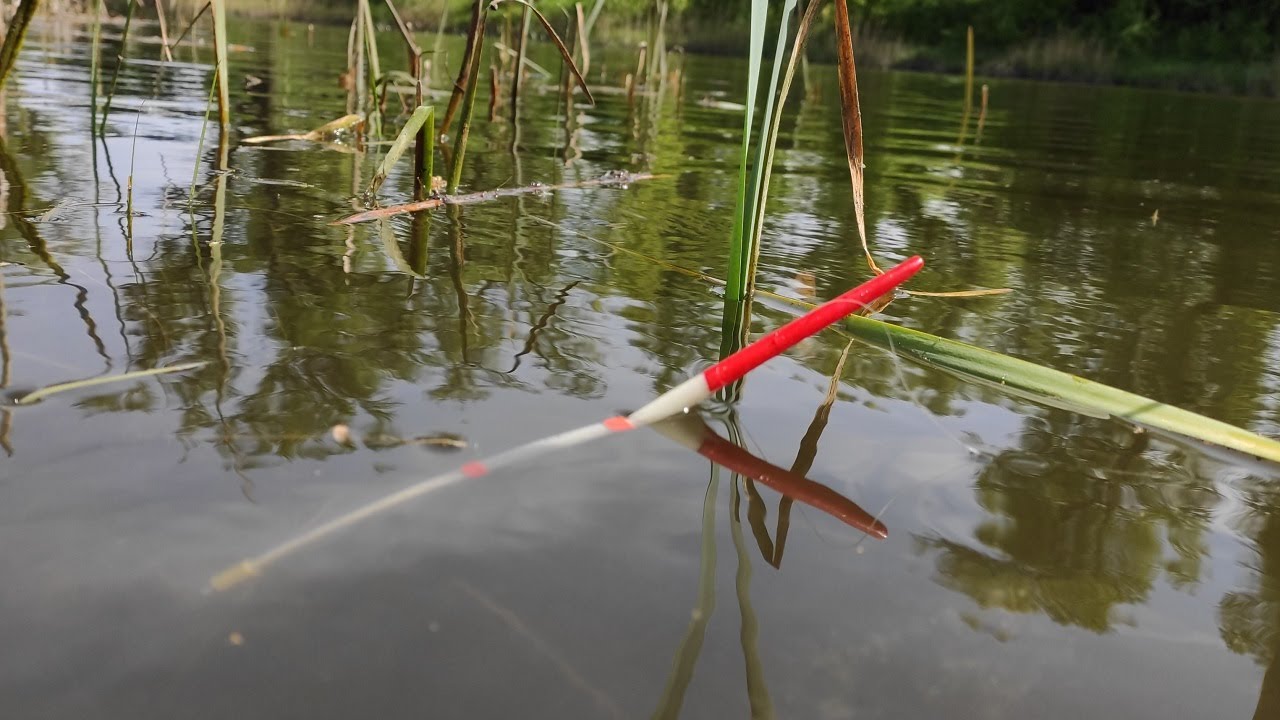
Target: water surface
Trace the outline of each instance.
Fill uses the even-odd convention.
[[[0,241],[4,394],[13,397],[56,382],[193,361],[209,363],[196,371],[70,392],[0,413],[0,700],[10,717],[666,717],[1265,718],[1280,711],[1280,498],[1269,470],[1115,422],[1039,405],[854,344],[828,414],[819,410],[847,338],[829,331],[751,375],[736,403],[703,409],[707,424],[777,465],[800,468],[882,519],[891,534],[882,542],[721,469],[652,431],[612,438],[446,489],[283,560],[255,581],[222,594],[205,592],[210,575],[355,507],[459,463],[639,406],[717,357],[722,303],[716,286],[672,267],[723,277],[741,129],[740,103],[744,62],[683,57],[683,81],[630,105],[619,87],[634,58],[624,47],[595,52],[590,77],[600,102],[565,110],[554,79],[533,77],[515,122],[504,94],[490,121],[483,88],[463,185],[474,190],[587,180],[616,169],[658,174],[628,187],[549,192],[346,229],[328,224],[353,209],[378,160],[350,142],[242,145],[252,135],[304,132],[346,112],[344,29],[235,24],[233,119],[223,174],[216,126],[197,154],[212,70],[208,49],[185,49],[163,67],[155,45],[132,44],[104,141],[91,139],[87,40],[82,29],[33,31],[7,96],[2,164],[6,210]],[[998,299],[899,299],[884,312],[891,321],[1049,365],[1274,436],[1280,433],[1280,113],[1276,102],[994,80],[987,116],[965,119],[958,78],[866,72],[862,75],[870,246],[884,264],[919,252],[930,261],[919,289],[1013,288]],[[780,295],[829,297],[864,279],[839,125],[834,69],[819,66],[784,118],[766,225],[759,285]],[[464,450],[395,442],[443,433],[466,439]],[[386,202],[408,199],[410,178],[401,167],[382,190]],[[757,305],[756,332],[786,320],[785,305]],[[334,424],[350,426],[353,446],[332,439]],[[393,99],[388,125],[404,121]],[[134,215],[124,207],[131,174]]]

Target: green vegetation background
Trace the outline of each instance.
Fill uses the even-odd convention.
[[[978,72],[989,75],[1126,84],[1185,90],[1280,96],[1280,0],[1117,0],[855,0],[849,4],[859,28],[859,65],[868,69],[894,68],[955,72],[962,71],[966,28],[971,25],[977,38]],[[749,4],[744,0],[669,0],[670,26],[676,42],[695,52],[745,53]],[[355,0],[227,0],[233,12],[319,21],[348,21],[354,12]],[[435,29],[443,16],[451,30],[462,30],[469,17],[470,0],[400,0],[397,7],[420,28]],[[653,13],[658,0],[607,0],[600,24],[606,34],[640,28]],[[811,59],[822,61],[835,57],[829,22],[818,22],[809,45]],[[573,5],[573,0],[543,0],[538,3],[552,19]],[[380,2],[375,8],[390,20]]]

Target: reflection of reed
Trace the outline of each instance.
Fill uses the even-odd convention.
[[[727,465],[733,472],[730,487],[730,532],[738,562],[735,578],[735,589],[740,611],[740,639],[745,665],[745,677],[748,697],[752,718],[772,718],[774,714],[766,683],[758,646],[759,626],[750,597],[750,587],[752,569],[742,530],[741,517],[741,495],[739,484],[740,479],[752,494],[755,490],[750,477],[743,477],[733,465]],[[744,440],[736,413],[732,412],[723,419],[728,438],[728,444],[745,453]],[[756,505],[763,512],[763,501]],[[706,428],[703,433],[709,433],[711,428]],[[700,449],[703,455],[712,458]]]
[[[547,327],[559,308],[564,305],[570,292],[580,281],[575,280],[555,294],[556,299],[549,305],[544,313],[530,329],[526,342],[521,351],[515,355],[513,367],[507,373],[513,373],[519,368],[522,358],[534,349],[539,333]]]
[[[465,243],[462,230],[461,208],[451,205],[449,209],[450,233],[450,273],[457,297],[459,314],[459,338],[463,364],[469,362],[468,327],[471,323],[469,299],[462,276],[462,272],[465,262]]]
[[[75,288],[76,294],[73,306],[85,326],[87,335],[94,345],[96,352],[104,361],[109,371],[114,365],[97,331],[97,327],[88,310],[88,292],[86,287],[70,281],[70,275],[54,259],[48,250],[46,242],[37,231],[33,223],[25,217],[26,207],[26,185],[16,162],[9,153],[4,139],[0,136],[0,170],[9,184],[8,202],[6,209],[15,226],[32,251],[58,277],[58,283]]]
[[[845,347],[832,374],[827,393],[803,437],[790,471],[801,476],[807,475],[816,457],[819,441],[827,425],[831,409],[836,398],[844,367],[852,346],[852,339]],[[790,523],[790,513],[794,500],[785,494],[778,503],[778,520],[771,561],[774,567],[780,567]]]
[[[654,424],[654,429],[676,442],[695,451],[716,463],[829,515],[862,532],[878,538],[888,537],[888,529],[878,520],[855,503],[826,486],[772,464],[717,434],[694,412],[680,414]]]
[[[749,554],[742,531],[740,515],[741,496],[735,473],[731,487],[731,507],[730,524],[731,534],[738,561],[738,567],[735,577],[735,586],[741,617],[740,640],[744,656],[747,689],[752,718],[774,718],[774,711],[768,691],[758,645],[759,625],[750,598],[750,584],[752,573]]]
[[[717,500],[720,467],[712,464],[711,475],[704,498],[703,506],[698,588],[695,607],[684,637],[677,650],[670,675],[662,693],[657,709],[652,716],[653,720],[673,720],[679,716],[685,694],[691,682],[696,664],[704,641],[706,628],[715,606],[716,547],[715,542],[715,507]]]
[[[221,296],[220,277],[223,264],[222,250],[225,227],[226,199],[228,174],[228,136],[225,128],[220,132],[214,196],[214,214],[209,245],[210,252],[209,277],[209,304],[217,337],[217,354],[219,366],[215,398],[215,410],[219,421],[221,433],[220,442],[227,450],[231,457],[233,472],[240,478],[242,494],[252,502],[253,483],[244,472],[245,460],[235,442],[235,432],[226,418],[222,406],[226,396],[231,370],[227,347],[227,331],[221,308]]]

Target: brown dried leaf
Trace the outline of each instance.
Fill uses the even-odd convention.
[[[855,213],[860,241],[869,266],[877,274],[883,274],[883,270],[878,267],[871,255],[867,243],[865,223],[864,166],[863,135],[849,15],[845,0],[835,0],[838,72],[840,88],[842,124],[851,179]]]

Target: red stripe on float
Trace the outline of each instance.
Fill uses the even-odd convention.
[[[602,424],[608,429],[613,432],[618,432],[631,430],[635,428],[634,424],[626,418],[622,416],[616,416],[605,419]]]
[[[482,462],[476,461],[465,463],[461,468],[461,472],[468,478],[477,478],[487,474],[488,470],[487,466]]]
[[[736,381],[755,368],[838,320],[866,306],[879,297],[891,291],[918,272],[925,265],[921,257],[913,256],[882,274],[823,304],[806,314],[763,336],[753,343],[717,363],[703,373],[708,385],[713,392]]]

